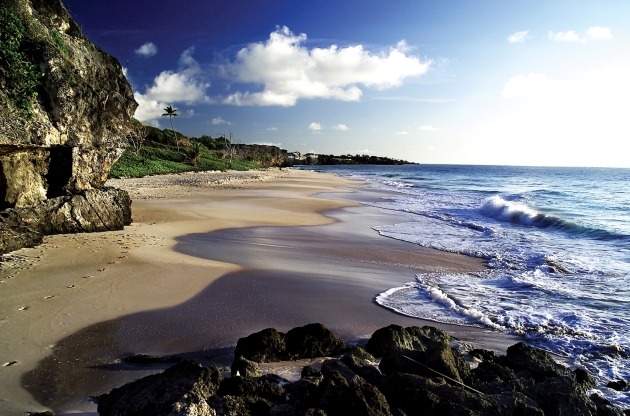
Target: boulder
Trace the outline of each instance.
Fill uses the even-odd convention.
[[[608,383],[607,382],[607,387],[615,390],[620,391],[626,390],[629,386],[629,383],[625,380],[618,380],[616,381],[612,381]]]
[[[281,361],[285,356],[286,344],[285,339],[285,335],[272,328],[268,328],[238,340],[234,354],[236,358],[243,357],[249,360],[260,363]]]
[[[214,414],[206,400],[217,392],[222,375],[217,367],[205,367],[193,360],[186,360],[166,370],[162,373],[148,376],[136,381],[114,389],[109,393],[101,396],[98,401],[98,411],[101,416],[163,416],[188,415],[209,416]]]
[[[258,377],[263,376],[259,369],[258,363],[247,359],[241,356],[235,359],[231,367],[231,374],[233,377],[238,375],[242,377]]]
[[[436,328],[425,326],[421,328],[417,327],[412,327],[404,328],[398,325],[390,325],[390,326],[376,330],[366,345],[366,351],[376,357],[383,357],[389,352],[396,350],[418,350],[422,351],[426,349],[426,345],[430,342],[439,342],[449,344],[452,338],[446,332]]]
[[[301,327],[297,327],[284,334],[273,328],[268,328],[238,340],[235,351],[235,358],[242,357],[259,363],[329,356],[342,352],[346,349],[345,343],[337,338],[323,325],[318,323],[313,323]]]
[[[301,327],[297,327],[292,329],[286,333],[286,359],[292,360],[296,359],[332,356],[346,350],[345,343],[333,335],[324,325],[317,323],[313,323]]]
[[[230,377],[223,380],[217,394],[221,397],[231,396],[240,398],[245,404],[249,412],[253,415],[268,415],[272,407],[276,404],[281,404],[285,402],[286,395],[285,390],[276,383],[263,378]]]
[[[523,377],[531,377],[538,381],[553,377],[568,376],[572,373],[568,368],[555,362],[549,353],[541,350],[530,347],[520,341],[507,349],[507,354],[499,359],[500,364],[511,368],[518,373],[522,373]]]

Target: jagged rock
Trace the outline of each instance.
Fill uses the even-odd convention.
[[[234,354],[236,358],[243,357],[249,360],[254,361],[259,363],[281,361],[285,355],[286,346],[285,335],[272,328],[268,328],[238,340]]]
[[[369,353],[364,349],[358,346],[354,346],[344,355],[347,357],[354,357],[365,362],[366,361],[373,362],[371,363],[376,363],[376,359],[373,355]]]
[[[19,23],[8,28],[20,32],[7,34],[21,40],[14,51],[28,70],[17,70],[15,63],[0,61],[0,98],[3,104],[0,108],[0,209],[36,207],[58,197],[80,194],[89,198],[85,191],[103,188],[110,168],[127,146],[126,136],[132,128],[130,120],[137,106],[130,87],[117,60],[87,40],[59,0],[4,0],[0,6],[4,17]],[[23,246],[31,246],[38,242],[21,231],[16,230],[23,238],[13,242],[1,241],[0,250],[7,252]],[[87,215],[78,227],[82,231],[102,228],[102,219],[92,226],[88,223],[102,213],[98,212],[94,215]],[[15,92],[25,73],[34,77],[33,90]],[[83,201],[72,201],[68,206],[78,210]],[[50,206],[33,213],[59,211]],[[86,201],[95,210],[94,201]],[[72,209],[63,212],[70,216]],[[42,232],[37,229],[30,229],[36,233]]]
[[[377,357],[383,357],[389,352],[395,350],[425,350],[427,342],[434,341],[445,343],[449,343],[451,338],[446,332],[429,326],[404,328],[398,325],[390,325],[390,326],[376,330],[366,345],[367,352]]]
[[[469,352],[470,356],[478,359],[482,361],[493,361],[496,357],[495,351],[491,351],[482,349],[474,349]]]
[[[574,376],[559,376],[545,379],[539,382],[523,391],[526,396],[536,401],[546,416],[557,416],[564,415],[587,416],[597,414],[597,409],[595,405],[585,394],[585,392],[577,382]]]
[[[105,188],[99,190],[92,189],[84,191],[80,194],[50,199],[32,207],[14,208],[0,212],[0,228],[12,231],[0,234],[0,255],[22,247],[31,247],[40,243],[44,235],[86,232],[94,232],[120,230],[131,223],[131,202],[127,191],[111,188]],[[23,240],[17,244],[13,237],[17,235],[22,236]]]
[[[346,379],[349,383],[357,374],[344,363],[340,360],[334,359],[324,361],[322,367],[321,372],[325,377],[333,373],[333,372],[337,373]]]
[[[624,411],[619,408],[615,406],[609,401],[603,397],[597,394],[592,394],[589,399],[594,403],[597,408],[597,416],[624,416]]]
[[[258,363],[247,359],[241,356],[235,359],[231,367],[231,375],[234,376],[238,375],[242,377],[258,377],[263,376],[259,369]]]
[[[522,373],[522,376],[527,377],[531,376],[537,381],[552,377],[567,376],[572,372],[566,367],[555,362],[551,356],[547,352],[530,347],[520,342],[508,348],[506,356],[498,358],[498,362],[502,365],[508,366],[518,373]]]
[[[163,416],[187,415],[210,416],[215,413],[205,400],[217,392],[222,375],[217,367],[205,367],[193,360],[186,360],[166,370],[162,373],[149,376],[115,389],[99,398],[97,410],[101,416]]]
[[[616,381],[612,381],[607,384],[607,387],[618,391],[622,391],[628,388],[629,387],[629,383],[625,380],[620,380]]]
[[[284,403],[286,394],[284,389],[274,382],[261,378],[230,377],[223,380],[217,393],[219,397],[229,396],[233,396],[241,398],[252,415],[269,414],[270,410],[274,404]]]
[[[235,358],[244,357],[249,360],[261,363],[305,358],[309,358],[333,355],[342,351],[346,348],[344,343],[333,335],[326,327],[317,323],[291,329],[286,335],[272,328],[268,328],[238,340],[235,352]]]
[[[321,372],[310,366],[304,366],[301,372],[301,377],[302,379],[307,378],[321,378],[322,376]]]
[[[471,373],[471,378],[474,382],[473,385],[475,389],[487,394],[497,394],[507,392],[521,392],[527,388],[533,386],[535,382],[530,378],[526,379],[517,377],[514,371],[508,367],[501,366],[492,361],[482,361]]]
[[[403,416],[417,414],[440,416],[445,415],[507,416],[592,415],[621,416],[623,411],[599,396],[587,396],[587,392],[595,386],[595,380],[584,370],[571,371],[555,362],[547,353],[519,344],[509,347],[507,356],[496,356],[482,361],[476,369],[471,371],[457,350],[450,348],[447,337],[427,327],[411,331],[388,327],[384,333],[390,340],[381,344],[395,345],[391,340],[397,338],[404,341],[386,352],[380,364],[383,374],[374,367],[374,357],[356,346],[339,359],[324,360],[321,372],[309,366],[303,367],[301,379],[293,383],[273,374],[256,377],[232,377],[198,394],[181,394],[179,377],[170,375],[171,369],[164,372],[159,382],[151,382],[153,375],[103,396],[99,404],[99,413],[104,405],[112,406],[113,397],[125,396],[115,404],[130,403],[128,413],[100,413],[110,415],[145,414],[133,407],[159,397],[162,402],[175,391],[180,391],[169,401],[171,414],[202,415],[264,415],[287,416],[310,415],[388,415]],[[263,340],[264,352],[253,352],[264,356],[279,355],[284,335],[271,329],[255,334],[254,340]],[[405,355],[427,365],[448,377],[467,384],[456,383],[404,358]],[[234,361],[233,371],[239,365],[253,365],[241,356]],[[241,343],[241,351],[252,351],[246,343]],[[402,345],[413,346],[413,350],[397,348]],[[250,370],[243,368],[244,375]]]
[[[217,416],[249,416],[250,414],[249,410],[245,402],[240,397],[228,396],[221,397],[214,395],[208,399],[207,403],[216,413]]]
[[[336,337],[323,325],[318,323],[314,323],[299,327],[294,328],[287,332],[285,337],[286,341],[286,359],[292,360],[296,359],[332,356],[341,352],[346,349],[345,343]]]

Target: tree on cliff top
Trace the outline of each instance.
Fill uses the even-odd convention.
[[[178,116],[177,111],[179,110],[173,108],[172,106],[169,106],[164,109],[165,113],[161,116],[169,116],[171,126],[176,140],[177,150],[179,153],[179,147],[177,135],[176,131],[174,129],[172,121],[172,117],[176,117]]]

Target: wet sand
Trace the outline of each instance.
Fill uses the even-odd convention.
[[[48,266],[43,276],[55,281],[50,264],[54,257],[64,274],[84,275],[83,267],[96,266],[89,244],[75,239],[92,238],[101,243],[101,264],[110,257],[126,256],[103,271],[80,282],[82,294],[56,312],[57,320],[68,328],[64,331],[54,326],[50,317],[23,322],[43,327],[46,322],[51,328],[46,334],[14,331],[32,351],[15,365],[0,370],[0,381],[13,389],[0,406],[8,414],[49,407],[59,412],[94,412],[95,406],[87,396],[106,392],[114,387],[157,370],[120,364],[119,358],[138,353],[164,355],[188,352],[210,364],[228,365],[230,349],[240,337],[270,326],[282,330],[313,322],[322,322],[347,341],[368,337],[376,329],[394,322],[403,325],[433,324],[448,330],[463,341],[501,352],[516,339],[475,328],[441,325],[398,315],[376,305],[372,300],[379,292],[412,280],[415,273],[435,270],[474,271],[484,267],[477,259],[432,250],[379,236],[371,227],[409,220],[406,216],[357,205],[356,201],[382,196],[366,189],[353,194],[329,194],[337,187],[349,188],[357,183],[311,172],[298,172],[287,177],[230,190],[200,190],[180,199],[160,198],[134,201],[134,225],[124,232],[53,238],[58,253],[49,259],[46,251],[40,260]],[[19,355],[21,343],[3,338],[0,352]],[[69,262],[68,243],[71,239],[86,257],[77,255]],[[104,282],[89,288],[86,282]],[[9,378],[8,368],[18,382]],[[29,403],[19,402],[20,398],[29,398]]]

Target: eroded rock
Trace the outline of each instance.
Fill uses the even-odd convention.
[[[212,396],[218,391],[222,375],[217,367],[205,367],[193,360],[186,360],[166,370],[162,373],[149,376],[115,389],[99,398],[97,411],[103,416],[164,416],[187,415],[209,416],[214,414],[213,409],[207,404],[207,399]]]
[[[129,208],[129,198],[119,198],[119,203],[127,204],[116,212],[111,205],[99,210],[100,203],[112,202],[111,195],[98,196],[112,166],[127,146],[126,136],[133,128],[130,122],[137,105],[119,62],[87,40],[59,0],[6,0],[0,5],[4,17],[17,23],[5,29],[17,32],[8,35],[20,41],[12,46],[23,68],[18,70],[15,62],[0,62],[0,94],[3,104],[0,108],[0,210],[11,209],[21,212],[18,216],[37,223],[34,216],[41,215],[40,222],[59,217],[71,217],[71,221],[57,218],[57,223],[65,223],[61,228],[70,232],[120,229],[127,221],[125,215]],[[22,229],[16,228],[17,240],[0,239],[0,252],[4,253],[40,242]],[[25,74],[34,77],[33,90],[16,92]],[[47,233],[60,227],[32,227],[21,223],[33,233]],[[11,222],[5,222],[0,228],[16,229]],[[117,222],[105,217],[114,214],[120,218]],[[21,210],[34,209],[26,214]]]

